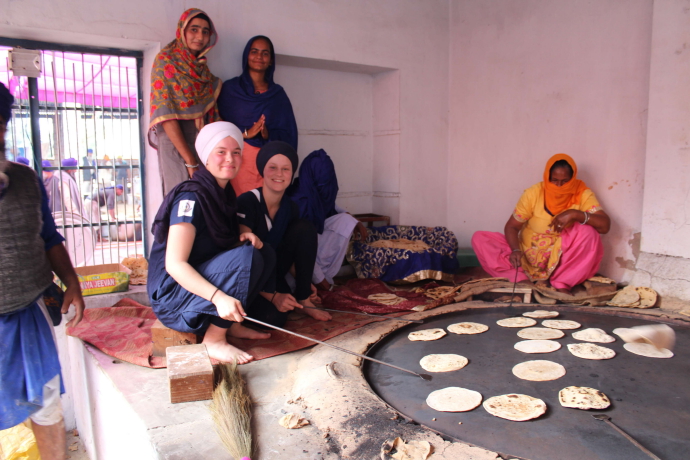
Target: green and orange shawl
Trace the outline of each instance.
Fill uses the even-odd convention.
[[[220,120],[216,104],[221,87],[221,80],[213,75],[208,68],[205,56],[217,41],[217,34],[214,25],[210,22],[211,32],[209,45],[196,56],[192,52],[187,45],[184,32],[188,24],[195,16],[206,13],[198,9],[192,8],[185,11],[179,19],[175,39],[162,49],[156,57],[151,74],[151,99],[149,134],[149,142],[153,148],[157,148],[155,125],[168,120],[194,120],[198,131],[207,123]]]

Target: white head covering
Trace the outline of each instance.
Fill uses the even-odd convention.
[[[202,164],[205,166],[212,151],[219,142],[227,137],[231,137],[237,141],[241,151],[244,145],[242,131],[233,124],[228,122],[220,121],[205,125],[198,134],[195,143],[195,147]]]

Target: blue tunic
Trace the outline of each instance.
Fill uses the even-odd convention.
[[[5,315],[0,315],[0,352],[0,430],[7,429],[20,423],[33,413],[41,409],[43,402],[43,386],[56,375],[60,374],[60,365],[56,348],[48,321],[35,300],[21,310]],[[57,231],[49,207],[44,185],[39,181],[42,197],[41,210],[43,221],[41,236],[44,241],[46,251],[65,240]],[[61,393],[65,392],[61,383]]]
[[[253,247],[244,245],[225,251],[215,243],[208,230],[201,208],[198,204],[196,194],[192,192],[180,192],[175,198],[170,215],[170,226],[184,222],[195,225],[196,235],[188,261],[190,265],[206,279],[227,294],[237,299],[245,306],[248,296]],[[168,273],[165,268],[165,257],[167,246],[167,241],[153,243],[149,264],[149,274],[147,286],[152,308],[160,321],[166,326],[177,331],[201,334],[207,329],[210,322],[208,315],[218,316],[216,308],[212,303],[188,291],[178,284]]]

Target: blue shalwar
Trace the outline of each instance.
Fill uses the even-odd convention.
[[[42,408],[43,402],[43,386],[57,375],[61,375],[59,359],[50,324],[38,303],[34,301],[21,310],[0,316],[0,395],[0,431],[17,425]],[[46,251],[64,241],[63,237],[58,233],[49,208],[46,192],[42,182],[38,180],[41,190],[42,198],[41,209],[43,221],[41,236],[44,241]],[[62,382],[60,392],[64,393]]]

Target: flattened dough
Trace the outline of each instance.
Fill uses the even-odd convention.
[[[554,311],[540,310],[534,310],[536,311],[527,312],[523,313],[523,316],[531,318],[543,319],[544,318],[554,318],[559,316],[559,312]]]
[[[521,352],[534,354],[535,353],[549,353],[557,350],[561,348],[561,344],[557,342],[550,340],[524,340],[526,341],[517,342],[514,346],[514,348]]]
[[[614,350],[591,343],[579,343],[575,344],[567,344],[568,349],[573,355],[584,359],[597,360],[612,359],[616,354]]]
[[[434,391],[427,397],[426,402],[428,406],[435,410],[445,412],[463,412],[472,410],[481,404],[483,397],[479,392],[459,387],[448,387],[443,389]]]
[[[546,381],[555,380],[562,377],[567,373],[565,369],[561,364],[546,360],[534,360],[521,363],[513,367],[512,371],[515,376],[524,380],[535,381]]]
[[[543,400],[526,395],[520,394],[505,394],[507,395],[495,396],[484,401],[483,406],[491,415],[513,421],[524,421],[536,418],[544,414],[547,407]]]
[[[463,322],[459,323],[455,323],[448,326],[447,328],[449,332],[457,334],[479,334],[486,331],[490,328],[485,325],[480,323],[470,322]]]
[[[576,329],[581,327],[581,324],[575,321],[565,320],[542,320],[542,325],[548,328],[568,330],[571,329]]]
[[[615,338],[607,334],[604,330],[597,328],[590,328],[575,332],[571,335],[574,339],[588,342],[605,343],[610,343],[615,342]]]
[[[654,358],[670,358],[674,356],[673,352],[667,349],[663,348],[660,349],[650,344],[644,343],[638,343],[633,342],[629,343],[625,343],[624,348],[628,351],[635,354],[642,356]]]
[[[431,341],[439,339],[447,335],[446,331],[440,328],[432,328],[434,329],[429,329],[412,332],[407,336],[410,341]]]
[[[538,322],[535,320],[530,318],[520,317],[513,317],[511,318],[507,318],[496,321],[498,325],[503,327],[516,328],[520,327],[521,328],[533,326]]]
[[[565,333],[558,329],[545,328],[537,327],[532,327],[518,331],[517,335],[521,338],[531,340],[545,340],[558,339],[564,337]]]
[[[608,397],[602,392],[593,388],[573,386],[569,386],[559,391],[559,401],[563,407],[573,408],[585,410],[591,409],[595,409],[599,410],[608,408],[611,403]]]
[[[468,364],[468,359],[463,356],[455,354],[431,354],[423,357],[420,361],[420,366],[425,370],[429,372],[448,372],[461,369]]]

